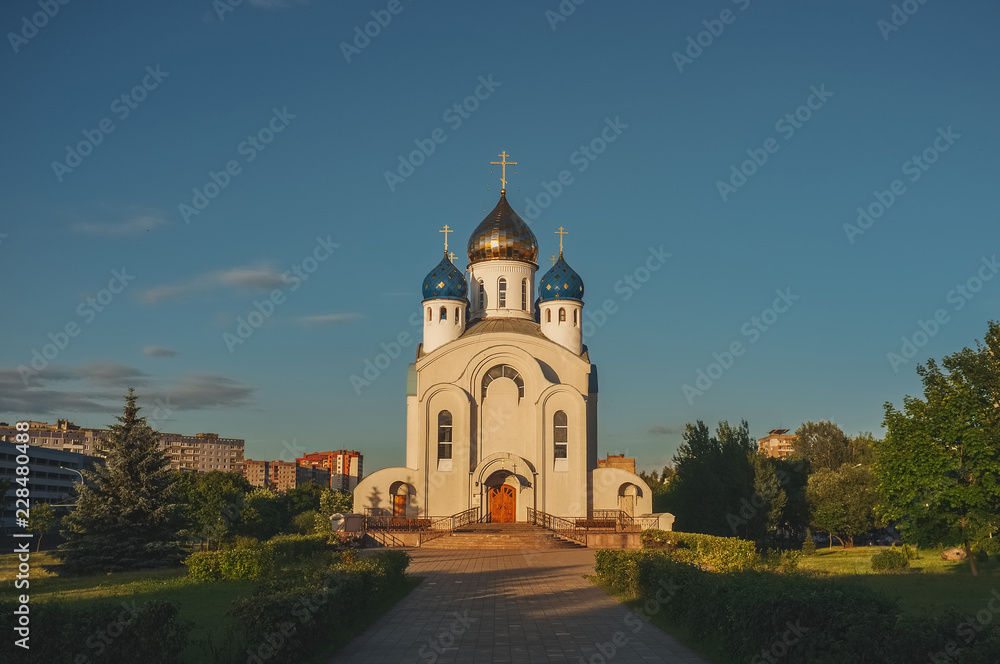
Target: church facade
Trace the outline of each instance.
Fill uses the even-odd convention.
[[[382,469],[366,477],[354,490],[355,512],[375,508],[396,516],[441,517],[476,508],[480,517],[497,522],[525,521],[529,508],[564,517],[584,517],[596,509],[621,509],[635,516],[652,514],[651,491],[640,477],[622,468],[598,468],[598,373],[582,338],[584,283],[561,255],[538,280],[538,245],[534,233],[509,204],[502,190],[499,202],[472,233],[467,245],[468,265],[465,274],[453,265],[445,243],[445,255],[422,283],[423,339],[408,370],[406,396],[406,466]]]

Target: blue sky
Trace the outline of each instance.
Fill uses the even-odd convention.
[[[585,340],[600,373],[600,454],[628,452],[644,468],[659,467],[674,453],[685,422],[748,419],[754,434],[829,418],[849,432],[881,431],[882,403],[921,392],[915,364],[975,344],[1000,304],[996,207],[1000,46],[994,36],[999,7],[987,1],[906,3],[824,2],[557,3],[282,1],[61,4],[17,0],[0,9],[4,158],[0,163],[0,310],[0,420],[67,418],[94,428],[110,424],[130,383],[161,430],[246,438],[249,458],[279,458],[291,450],[358,448],[369,470],[404,462],[405,372],[416,346],[409,343],[368,386],[351,384],[395,339],[420,338],[409,317],[419,308],[421,278],[440,260],[443,224],[455,229],[450,245],[461,257],[470,232],[497,201],[500,173],[488,164],[503,149],[519,164],[508,176],[508,199],[535,230],[544,257],[558,251],[557,227],[567,228],[566,258],[586,281],[586,311],[612,310]],[[259,326],[238,343],[239,324],[260,308]],[[658,270],[645,272],[650,250],[671,254]]]

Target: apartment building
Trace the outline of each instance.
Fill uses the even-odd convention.
[[[789,429],[776,429],[769,431],[768,435],[758,440],[758,448],[759,452],[778,459],[785,458],[793,453],[793,447],[796,437],[794,434],[788,434]]]
[[[172,469],[203,473],[214,471],[238,472],[242,470],[245,440],[232,438],[220,438],[216,433],[200,433],[192,436],[170,433],[160,433],[160,447],[167,453]],[[29,445],[98,457],[98,441],[106,430],[79,427],[68,420],[58,420],[55,425],[43,422],[29,421]],[[14,441],[17,431],[9,423],[0,422],[0,441]]]

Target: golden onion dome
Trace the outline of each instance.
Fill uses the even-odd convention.
[[[502,191],[500,199],[495,207],[474,230],[468,244],[468,256],[470,264],[488,260],[510,259],[536,263],[538,248],[536,237],[528,226],[510,206]]]

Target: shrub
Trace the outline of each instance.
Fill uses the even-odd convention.
[[[806,529],[806,536],[803,542],[801,549],[802,554],[808,556],[815,555],[816,551],[816,545],[810,529]]]
[[[652,529],[642,532],[643,543],[665,541],[675,546],[672,554],[679,560],[717,571],[724,572],[754,568],[759,563],[754,542],[733,537],[722,537],[700,534],[682,533]]]
[[[251,596],[238,599],[231,603],[228,613],[238,627],[240,640],[249,648],[242,648],[239,652],[266,650],[275,654],[280,653],[280,661],[298,661],[315,650],[318,641],[334,627],[348,621],[377,596],[403,582],[410,559],[407,553],[398,550],[377,553],[357,561],[343,562],[317,570],[297,584],[291,585],[285,580],[269,579],[257,587]]]
[[[241,580],[252,580],[305,564],[312,558],[320,558],[327,564],[333,561],[328,555],[332,550],[328,544],[326,535],[308,535],[287,535],[277,536],[263,543],[250,539],[247,546],[237,546],[219,551],[194,553],[184,561],[188,567],[190,576],[199,580],[212,581],[220,579]]]
[[[102,602],[79,609],[67,609],[62,605],[50,602],[34,603],[30,607],[31,615],[30,651],[13,646],[13,603],[0,602],[4,632],[9,635],[0,651],[4,662],[44,662],[48,664],[75,664],[79,662],[141,662],[145,664],[166,664],[174,661],[187,645],[188,633],[194,623],[178,620],[179,605],[165,600],[152,600],[143,604],[131,600],[118,603]]]
[[[940,651],[956,634],[962,620],[968,626],[968,617],[954,614],[940,618],[903,617],[897,604],[882,595],[862,586],[797,575],[752,571],[712,573],[676,559],[672,552],[644,550],[640,551],[597,551],[595,569],[599,579],[616,589],[630,592],[641,601],[645,617],[660,612],[699,642],[716,646],[729,661],[747,662],[770,660],[775,644],[781,643],[781,664],[840,664],[847,661],[862,664],[907,664],[927,660],[928,654]],[[976,642],[950,661],[960,664],[976,664],[997,660],[995,653],[1000,652],[1000,628],[979,634]]]
[[[889,549],[884,550],[872,556],[871,563],[872,571],[878,573],[890,573],[904,571],[909,567],[909,560],[907,555],[904,551],[897,549],[894,546]]]

